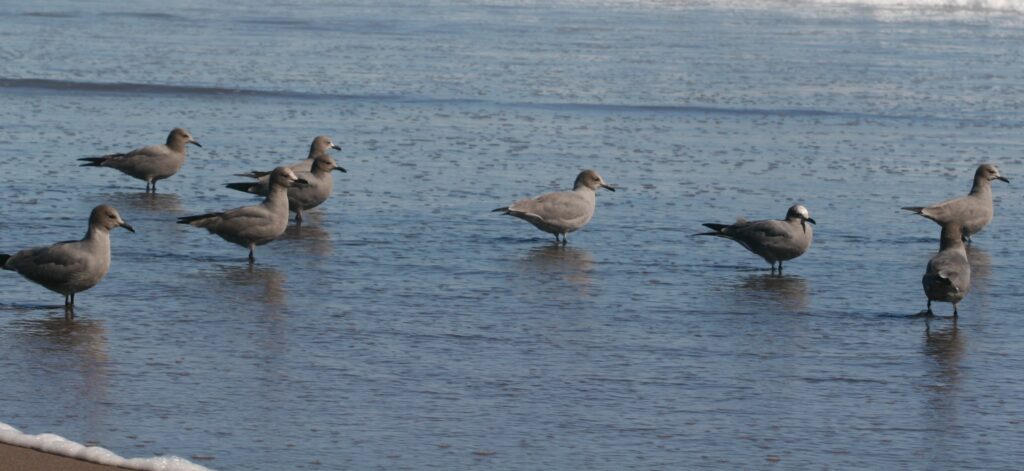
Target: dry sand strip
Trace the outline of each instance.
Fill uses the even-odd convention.
[[[98,464],[27,448],[0,443],[0,471],[123,471],[129,468],[125,468]]]

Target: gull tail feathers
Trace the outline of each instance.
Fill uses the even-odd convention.
[[[235,174],[235,176],[246,177],[258,179],[268,175],[272,172],[266,171],[250,171],[250,172]]]
[[[86,167],[99,167],[103,166],[108,161],[113,158],[119,157],[125,154],[111,154],[103,156],[95,157],[89,157],[77,159],[79,161],[83,161],[87,163],[81,164],[81,166]]]
[[[215,218],[223,214],[221,211],[217,213],[210,213],[199,215],[182,217],[178,218],[177,223],[182,224],[188,224],[192,225],[196,227],[204,227],[207,223],[211,221]]]
[[[725,224],[707,223],[702,224],[702,225],[712,230],[712,232],[708,232],[698,233],[692,234],[692,236],[699,236],[703,235],[710,236],[726,236],[722,232],[722,230],[729,226]]]
[[[251,182],[238,182],[236,183],[229,183],[225,185],[228,188],[248,193],[257,193],[256,189],[259,184]]]

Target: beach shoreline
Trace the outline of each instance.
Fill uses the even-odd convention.
[[[49,453],[34,449],[4,443],[0,443],[0,471],[51,471],[55,470],[70,471],[121,471],[131,469],[117,466],[104,465],[56,454]]]
[[[9,425],[0,422],[0,471],[66,470],[75,471],[129,470],[144,471],[211,471],[205,467],[176,456],[159,456],[148,458],[124,458],[109,450],[98,446],[87,446],[67,439],[56,434],[46,433],[35,435],[26,434]]]

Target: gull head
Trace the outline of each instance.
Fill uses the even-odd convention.
[[[996,180],[1000,180],[1009,184],[1009,181],[1006,177],[1002,176],[998,168],[993,164],[983,164],[978,167],[975,178],[981,177],[989,181]]]
[[[332,157],[324,155],[317,158],[313,164],[313,168],[321,172],[329,172],[335,170],[337,170],[343,173],[347,173],[347,170],[337,164],[336,160]]]
[[[615,188],[605,182],[601,176],[596,171],[588,169],[579,173],[574,183],[574,189],[581,187],[585,187],[595,191],[599,188],[604,188],[614,192]]]
[[[271,174],[271,184],[280,185],[286,187],[296,183],[303,184],[307,184],[307,181],[298,177],[293,170],[287,167],[276,167]]]
[[[178,127],[172,130],[168,137],[167,143],[170,147],[173,144],[180,143],[181,145],[192,144],[202,148],[200,143],[194,139],[192,135],[186,129]]]
[[[90,226],[101,228],[108,232],[117,227],[122,227],[131,232],[136,232],[131,225],[124,221],[116,209],[111,206],[103,204],[95,207],[92,211],[90,217]]]
[[[790,207],[787,212],[786,220],[799,220],[805,232],[806,232],[806,223],[816,224],[816,221],[811,217],[807,208],[799,204],[797,204]]]
[[[341,150],[340,146],[335,144],[329,136],[322,135],[315,137],[311,146],[311,154],[323,154],[329,149]]]

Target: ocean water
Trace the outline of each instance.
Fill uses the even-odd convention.
[[[283,2],[13,1],[0,18],[0,253],[82,236],[91,207],[111,203],[139,232],[114,231],[112,269],[101,285],[78,295],[75,320],[65,320],[60,297],[9,272],[0,273],[0,420],[31,434],[49,432],[128,456],[179,455],[218,470],[345,469],[915,469],[1017,469],[1024,460],[1024,367],[1022,205],[1024,5],[1009,1],[800,2],[576,1]],[[239,173],[301,159],[315,135],[330,134],[341,147],[334,197],[246,264],[246,250],[174,221],[176,217],[251,204],[257,200],[223,187]],[[972,246],[973,289],[961,305],[959,322],[917,316],[926,305],[919,278],[937,246],[938,226],[898,209],[966,194],[975,166],[995,162],[1012,183],[995,182],[996,219]],[[516,199],[568,187],[583,168],[595,168],[620,191],[599,193],[596,217],[563,248],[525,222],[488,212]],[[797,201],[818,221],[812,248],[773,277],[764,262],[730,241],[689,237],[705,222],[781,217]],[[147,196],[142,183],[109,169],[81,168],[74,159],[158,143],[176,126],[187,127],[204,147],[191,149],[185,168]]]

